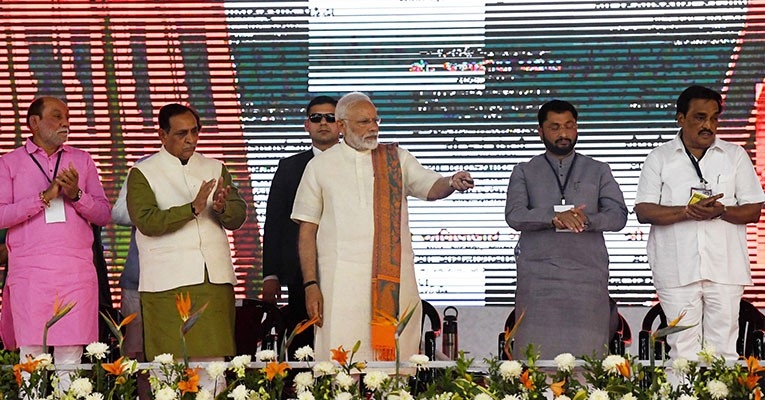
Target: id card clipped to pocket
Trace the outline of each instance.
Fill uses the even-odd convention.
[[[690,190],[690,197],[688,202],[688,206],[694,204],[712,195],[712,190],[704,187],[692,187]]]

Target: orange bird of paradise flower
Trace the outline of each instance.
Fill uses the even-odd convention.
[[[200,378],[198,374],[199,367],[195,368],[187,368],[185,372],[187,379],[182,381],[178,382],[178,389],[181,390],[182,396],[188,393],[197,393],[199,390],[198,385]]]
[[[277,376],[281,377],[286,376],[286,370],[291,368],[287,362],[278,363],[274,361],[270,361],[264,369],[268,380],[271,381]]]
[[[347,364],[349,351],[344,350],[342,345],[341,345],[336,349],[331,349],[331,353],[332,353],[331,359],[338,362],[339,364],[343,366]]]
[[[115,376],[119,376],[123,374],[127,368],[127,364],[122,364],[124,357],[121,357],[112,363],[106,363],[102,364],[103,369],[110,374]]]
[[[308,320],[304,320],[297,324],[294,329],[292,333],[292,335],[296,336],[303,332],[307,329],[315,324],[319,321],[319,319],[318,315],[315,315],[314,317]]]
[[[184,322],[188,320],[192,306],[191,301],[190,294],[187,292],[185,298],[183,293],[176,293],[176,304],[177,310],[181,318]]]

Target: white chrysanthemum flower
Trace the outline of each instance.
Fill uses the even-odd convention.
[[[335,400],[351,400],[353,399],[353,395],[351,393],[347,392],[341,392],[337,394],[336,395],[334,399]]]
[[[311,346],[307,345],[297,349],[295,352],[295,358],[300,361],[307,361],[313,358],[314,356],[314,352]]]
[[[621,397],[621,400],[637,400],[637,399],[632,393],[628,393]]]
[[[327,361],[321,361],[313,366],[313,370],[316,375],[319,376],[331,375],[335,373],[335,364],[331,362]]]
[[[554,360],[558,370],[562,372],[568,372],[572,371],[575,365],[575,357],[570,353],[562,353],[555,357]]]
[[[729,395],[729,390],[725,383],[719,380],[714,379],[707,383],[707,390],[710,394],[713,399],[724,399]]]
[[[92,392],[93,388],[92,384],[89,379],[85,378],[77,378],[71,382],[69,390],[76,398],[88,396]]]
[[[695,396],[687,394],[683,394],[679,396],[678,400],[697,400],[699,399]]]
[[[622,364],[627,360],[623,356],[617,355],[609,355],[602,361],[602,365],[606,372],[610,374],[618,374],[619,372],[617,366]]]
[[[410,357],[409,362],[410,363],[418,368],[426,368],[428,364],[429,360],[430,361],[428,356],[427,355],[419,354],[415,354]]]
[[[249,355],[241,355],[234,357],[231,361],[231,366],[236,369],[239,368],[246,368],[251,362],[251,356]]]
[[[103,394],[99,393],[91,393],[85,397],[85,400],[104,400],[104,398]]]
[[[514,394],[512,395],[505,395],[502,400],[522,400],[522,397],[518,395]]]
[[[247,400],[249,396],[250,392],[245,386],[240,384],[229,393],[227,397],[232,398],[235,400]]]
[[[275,361],[276,359],[276,354],[274,350],[266,349],[268,350],[262,350],[256,353],[255,356],[257,361],[263,361],[261,362],[270,361]]]
[[[404,390],[399,390],[394,393],[388,396],[388,400],[414,400],[414,398],[408,391]]]
[[[380,389],[384,383],[389,377],[386,373],[379,371],[371,371],[365,376],[363,381],[366,387],[374,391]]]
[[[165,386],[156,392],[155,396],[155,400],[177,400],[177,394],[175,390],[169,387]]]
[[[697,354],[700,361],[701,361],[707,364],[711,364],[714,360],[716,354],[716,350],[714,346],[710,344],[705,342],[703,346],[701,351]]]
[[[474,400],[493,400],[493,398],[489,395],[485,393],[478,393],[474,398]]]
[[[98,342],[94,342],[87,345],[85,349],[86,351],[85,355],[99,360],[105,359],[106,355],[109,350],[108,346],[104,343]]]
[[[214,379],[224,376],[227,366],[225,362],[219,361],[215,361],[209,363],[206,368],[206,371],[211,378]]]
[[[594,389],[590,394],[588,398],[588,400],[609,400],[608,392],[600,389]]]
[[[344,390],[347,390],[356,384],[356,380],[351,376],[344,371],[340,371],[334,378],[338,386]]]
[[[505,361],[500,364],[499,370],[501,375],[503,379],[508,380],[518,378],[521,376],[523,368],[522,364],[515,360],[510,361]]]
[[[677,373],[681,374],[685,374],[689,372],[689,370],[690,364],[688,360],[683,358],[677,358],[679,359],[674,359],[672,362],[672,369]]]
[[[313,395],[310,391],[306,391],[298,394],[297,399],[300,400],[315,400],[314,396]]]
[[[38,363],[36,370],[46,369],[53,364],[53,359],[51,354],[47,353],[44,353],[39,355],[34,358],[35,361],[39,361],[39,365]]]
[[[158,355],[154,358],[153,362],[158,363],[165,365],[173,364],[174,362],[174,356],[171,354],[167,353],[163,353]]]
[[[555,400],[571,400],[571,398],[565,395],[561,395],[557,397],[556,396]]]
[[[209,390],[200,388],[195,397],[196,400],[214,400],[214,398],[212,394]]]
[[[294,383],[296,387],[298,393],[305,391],[312,387],[314,383],[314,379],[312,373],[308,372],[301,372],[296,374],[294,378]]]

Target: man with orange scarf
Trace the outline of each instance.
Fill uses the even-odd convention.
[[[402,318],[405,309],[418,308],[400,338],[401,359],[405,359],[418,352],[420,339],[420,301],[414,268],[414,259],[408,223],[407,196],[430,200],[447,197],[456,190],[463,191],[474,187],[470,173],[460,171],[448,178],[425,168],[407,151],[394,144],[378,144],[379,120],[376,107],[364,93],[354,92],[341,97],[335,109],[343,142],[311,160],[302,176],[291,218],[299,223],[299,252],[309,318],[318,316],[315,344],[315,353],[318,360],[329,359],[331,349],[342,345],[349,349],[359,339],[362,344],[357,354],[360,360],[393,360],[395,356],[394,328],[385,318]]]

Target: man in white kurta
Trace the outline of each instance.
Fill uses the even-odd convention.
[[[376,360],[370,345],[372,259],[374,240],[374,182],[371,150],[377,146],[378,119],[376,109],[366,96],[360,93],[352,93],[339,100],[336,111],[344,141],[311,160],[307,166],[298,189],[291,219],[300,222],[299,249],[309,318],[318,315],[320,319],[315,341],[315,353],[318,360],[329,359],[332,350],[341,345],[346,349],[351,349],[357,340],[362,341],[356,360]],[[449,196],[455,189],[461,191],[472,187],[472,180],[467,172],[461,171],[448,178],[425,168],[406,150],[397,148],[402,173],[401,238],[401,264],[399,302],[400,318],[406,308],[418,308],[400,339],[401,359],[407,359],[410,355],[418,353],[420,338],[420,301],[414,268],[414,257],[408,223],[407,196],[433,200]]]

